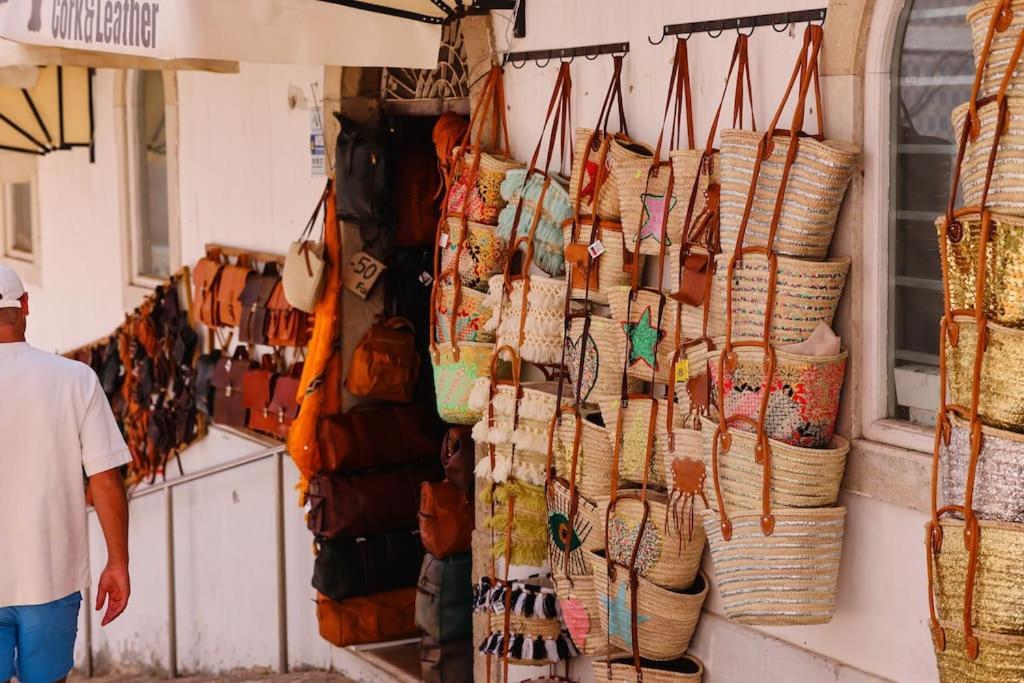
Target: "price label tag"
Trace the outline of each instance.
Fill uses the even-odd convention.
[[[385,265],[365,252],[358,252],[348,262],[343,273],[343,282],[345,287],[363,299],[367,298],[386,267]]]
[[[689,369],[689,363],[688,359],[679,359],[675,365],[675,381],[678,383],[687,382],[690,376]]]
[[[500,601],[497,601],[492,604],[492,612],[496,615],[500,615],[504,614],[505,609],[504,600]]]
[[[425,287],[429,287],[433,282],[433,278],[431,274],[425,271],[423,271],[418,278],[419,282]]]
[[[439,244],[440,248],[444,248],[448,245],[449,241],[449,237],[448,233],[441,233],[439,240]]]
[[[596,241],[588,246],[588,252],[593,259],[596,259],[606,251],[606,250],[603,244],[600,240],[596,240]]]

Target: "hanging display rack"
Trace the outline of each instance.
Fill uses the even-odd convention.
[[[718,38],[725,30],[733,30],[740,32],[749,29],[747,35],[751,35],[757,27],[770,26],[778,33],[784,32],[792,25],[804,22],[824,22],[827,8],[757,15],[743,17],[665,25],[660,39],[656,41],[648,37],[649,44],[659,45],[669,36],[682,36],[686,38],[698,33],[706,33],[712,38]]]
[[[577,57],[583,57],[590,61],[595,60],[598,56],[606,54],[619,55],[626,55],[630,49],[629,42],[596,45],[545,50],[539,50],[503,53],[502,65],[510,65],[514,68],[522,69],[528,61],[534,61],[539,68],[544,68],[553,60],[571,63]]]
[[[320,0],[323,2],[426,23],[440,24],[455,20],[470,14],[485,13],[494,10],[516,10],[514,22],[514,36],[520,38],[525,36],[525,10],[526,0],[465,0],[421,0],[421,11],[394,6],[394,2],[383,2],[371,0]]]

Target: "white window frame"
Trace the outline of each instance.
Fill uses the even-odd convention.
[[[0,153],[0,261],[13,268],[26,283],[38,286],[40,282],[41,248],[41,239],[38,184],[38,157],[14,152]],[[30,185],[31,199],[30,216],[31,224],[32,252],[17,251],[13,246],[13,237],[8,204],[8,185],[26,183]]]
[[[139,75],[137,71],[120,70],[115,80],[115,136],[119,147],[122,226],[123,300],[126,309],[133,309],[161,283],[161,279],[141,274],[139,266],[138,229],[142,222],[141,209],[142,205],[138,200],[137,168],[140,163],[134,121],[135,112],[129,94],[135,86]],[[169,265],[172,273],[180,269],[182,264],[181,252],[179,184],[179,128],[176,71],[162,71],[165,106],[165,131],[167,150],[167,184]]]

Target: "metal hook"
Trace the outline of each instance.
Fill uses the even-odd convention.
[[[778,33],[784,33],[790,27],[790,22],[786,22],[781,25],[781,29],[778,25],[774,23],[771,25],[773,30]]]
[[[572,64],[575,58],[575,54],[567,59],[561,58],[559,58],[559,62],[562,64]]]
[[[520,70],[525,67],[527,60],[522,61],[522,62],[517,64],[514,60],[508,60],[507,63],[511,65],[515,69]]]
[[[662,44],[667,36],[663,31],[661,38],[657,41],[652,40],[650,36],[647,37],[648,41],[650,45],[655,46]]]
[[[824,14],[820,15],[818,20],[811,20],[807,23],[824,27],[825,22],[825,18]]]
[[[739,27],[735,28],[737,35],[742,35],[748,37],[752,36],[756,30],[756,26],[751,26],[749,33],[744,33]]]
[[[551,58],[549,58],[545,60],[543,64],[541,64],[540,60],[536,60],[535,63],[537,67],[542,69],[547,67],[550,64]]]
[[[715,39],[716,39],[721,36],[724,30],[725,29],[721,29],[716,33],[708,30],[708,34],[710,38]]]
[[[597,59],[599,55],[595,53],[595,54],[590,55],[590,54],[584,56],[587,61],[593,61]]]

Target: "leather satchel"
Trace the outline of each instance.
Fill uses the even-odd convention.
[[[365,125],[336,114],[341,124],[341,130],[337,139],[336,154],[337,216],[340,220],[361,225],[377,226],[390,223],[392,196],[386,141],[387,131],[383,126]]]
[[[217,297],[217,289],[223,265],[216,258],[206,257],[198,261],[193,271],[194,291],[194,303],[198,320],[205,325],[212,327],[217,325],[215,304]]]
[[[292,306],[285,297],[285,289],[279,282],[272,292],[268,305],[269,313],[267,335],[267,344],[274,346],[297,347],[304,347],[308,344],[311,331],[310,316]]]
[[[346,387],[353,395],[400,403],[412,402],[421,364],[421,358],[416,348],[415,329],[410,321],[400,318],[392,318],[383,322],[373,324],[360,341],[354,352],[346,380]]]
[[[446,433],[443,440],[441,451],[441,460],[445,473],[446,479],[456,486],[466,495],[473,497],[475,482],[474,466],[475,462],[475,445],[472,435],[472,427],[464,426],[456,426],[450,428]]]
[[[419,525],[423,546],[431,554],[437,558],[444,559],[452,555],[470,552],[471,546],[471,539],[474,526],[474,506],[464,492],[449,481],[440,482],[424,482],[421,487],[419,518]]]
[[[235,327],[239,325],[242,319],[242,304],[240,298],[250,277],[255,275],[247,265],[225,265],[221,271],[219,284],[216,290],[215,311],[215,318],[218,326],[225,327]]]
[[[215,391],[212,381],[213,376],[221,356],[220,350],[215,349],[211,353],[202,355],[197,359],[196,366],[195,391],[195,404],[198,411],[208,417],[212,417]]]
[[[425,683],[440,683],[467,682],[473,680],[473,655],[474,649],[472,640],[457,641],[446,643],[441,643],[425,634],[421,639],[420,648],[421,680]]]
[[[416,588],[404,588],[383,593],[336,602],[323,595],[317,596],[317,613],[320,636],[338,647],[410,638],[418,635],[414,618]]]
[[[276,433],[277,422],[276,415],[271,414],[269,405],[278,377],[275,368],[274,356],[266,353],[262,358],[260,366],[248,369],[243,376],[242,380],[244,405],[248,412],[247,424],[249,428],[258,431],[272,434]]]
[[[422,481],[438,481],[441,477],[441,469],[438,463],[428,461],[399,467],[356,473],[319,473],[310,480],[307,496],[310,508],[307,517],[308,528],[316,535],[327,538],[367,535],[388,531],[417,529],[418,494]]]
[[[427,553],[424,558],[417,589],[415,609],[416,625],[432,638],[441,643],[472,639],[473,600],[472,556],[468,553],[441,560]]]
[[[303,366],[302,362],[294,364],[289,374],[278,376],[268,408],[273,422],[269,424],[267,432],[281,439],[286,439],[290,427],[298,415],[300,407],[297,397]],[[269,429],[272,425],[273,429]]]
[[[429,409],[417,404],[404,406],[390,406],[357,410],[348,413],[331,415],[321,420],[318,429],[322,468],[326,472],[348,471],[397,465],[424,460],[436,460],[438,432],[436,420]]]
[[[215,391],[213,410],[213,421],[219,424],[239,428],[245,428],[247,424],[247,412],[244,400],[243,385],[244,376],[251,366],[246,346],[239,346],[232,357],[222,357],[217,361],[211,381]]]
[[[268,306],[272,293],[280,281],[276,265],[271,263],[267,265],[262,274],[255,274],[250,277],[240,295],[240,302],[242,306],[239,328],[239,342],[255,344],[266,344],[269,319],[269,311]]]
[[[337,601],[416,585],[424,551],[417,531],[397,531],[362,537],[349,537],[318,541],[312,581],[312,586],[322,594]]]

